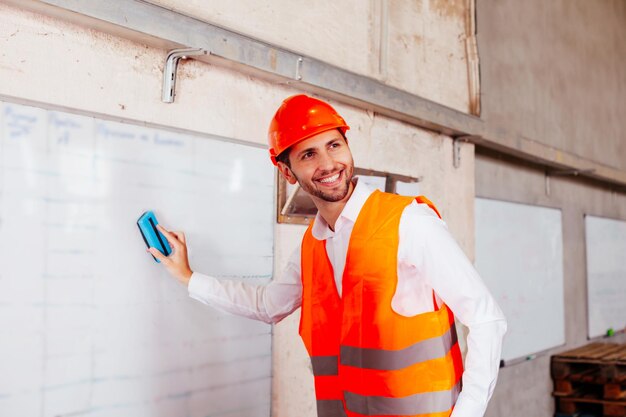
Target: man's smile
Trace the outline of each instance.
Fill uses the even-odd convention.
[[[339,182],[341,174],[343,170],[332,175],[324,177],[320,179],[317,179],[316,181],[326,186],[331,186],[335,185]]]

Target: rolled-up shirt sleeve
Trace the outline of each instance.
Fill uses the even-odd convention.
[[[242,316],[272,324],[278,322],[296,310],[301,304],[301,298],[302,290],[300,274],[300,247],[292,253],[286,267],[281,274],[273,279],[269,283],[262,285],[251,284],[240,280],[224,280],[196,272],[192,276],[188,286],[188,290],[190,297],[223,312]]]
[[[418,275],[430,285],[440,299],[447,304],[461,323],[468,327],[467,346],[462,390],[451,417],[476,417],[483,416],[495,386],[499,369],[502,342],[507,326],[504,315],[472,264],[449,232],[444,222],[434,215],[409,216],[407,221],[414,224],[416,232],[410,246],[414,248],[411,261],[416,267]]]

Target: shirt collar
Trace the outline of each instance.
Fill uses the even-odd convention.
[[[352,194],[343,209],[335,225],[335,231],[333,232],[329,227],[327,223],[318,212],[315,218],[312,230],[313,237],[318,240],[325,240],[333,236],[337,233],[344,227],[346,223],[350,223],[354,224],[362,208],[369,197],[374,190],[370,189],[365,183],[364,181],[358,181],[358,177],[354,179],[356,184]]]

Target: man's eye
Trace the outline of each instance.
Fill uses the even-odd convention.
[[[308,159],[313,156],[313,152],[308,152],[302,155],[302,159]]]

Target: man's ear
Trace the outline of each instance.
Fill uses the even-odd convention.
[[[277,167],[280,173],[286,181],[293,185],[297,182],[297,179],[287,164],[284,163],[280,161],[277,162]]]

